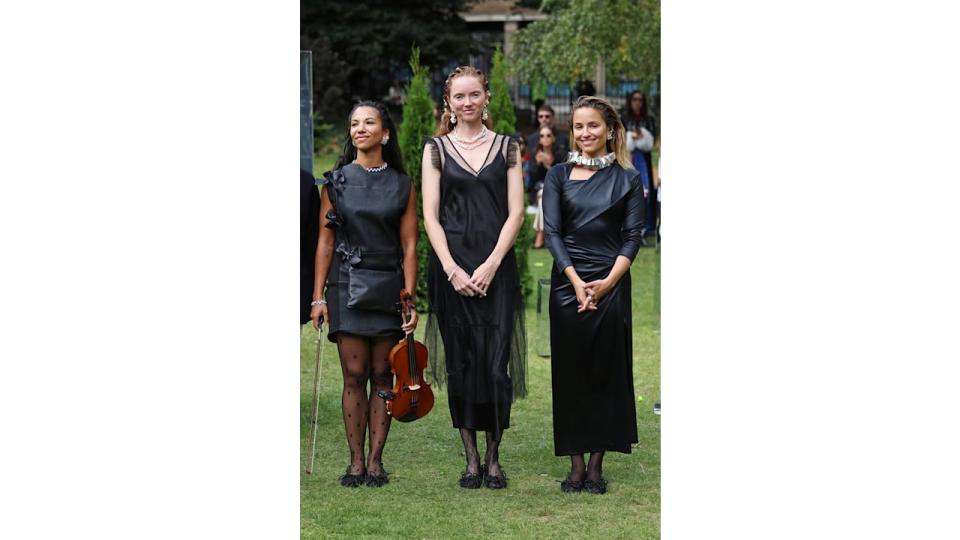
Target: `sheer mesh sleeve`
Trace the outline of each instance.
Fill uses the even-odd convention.
[[[434,168],[442,172],[442,165],[439,148],[436,139],[428,137],[424,138],[424,148],[430,152],[431,162]]]
[[[507,167],[510,168],[514,167],[518,163],[519,149],[519,144],[512,138],[508,140],[506,154],[506,159]]]
[[[428,314],[424,342],[428,350],[429,361],[428,362],[428,371],[431,380],[431,384],[441,389],[447,382],[447,377],[444,346],[440,334],[437,318],[437,314],[432,311]]]

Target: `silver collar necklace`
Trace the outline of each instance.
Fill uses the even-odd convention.
[[[588,158],[582,155],[578,152],[570,152],[568,159],[569,162],[588,169],[597,170],[605,168],[613,164],[616,160],[616,155],[612,152],[606,155],[596,158]]]

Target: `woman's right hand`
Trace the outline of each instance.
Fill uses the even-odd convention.
[[[586,283],[581,280],[577,280],[572,283],[575,290],[576,296],[578,303],[578,313],[582,313],[586,311],[590,311],[597,310],[597,306],[595,301],[591,294],[586,289]]]
[[[471,282],[471,277],[463,270],[459,266],[455,266],[448,274],[448,280],[458,294],[469,297],[475,296],[483,292],[478,286]]]
[[[320,304],[312,305],[310,316],[314,329],[319,330],[321,325],[327,320],[328,313],[327,304],[324,303]]]

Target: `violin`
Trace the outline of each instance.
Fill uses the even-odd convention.
[[[415,340],[411,332],[391,349],[389,356],[391,370],[396,378],[396,385],[389,391],[381,390],[377,395],[386,401],[387,413],[401,422],[411,422],[427,415],[434,406],[434,396],[430,386],[424,379],[423,372],[427,365],[428,355],[427,349],[422,343]],[[401,308],[405,319],[409,319],[412,306],[412,297],[405,289],[400,292]]]

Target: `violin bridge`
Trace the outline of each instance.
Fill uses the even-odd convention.
[[[422,387],[418,384],[414,384],[407,387],[410,391],[418,390]]]

